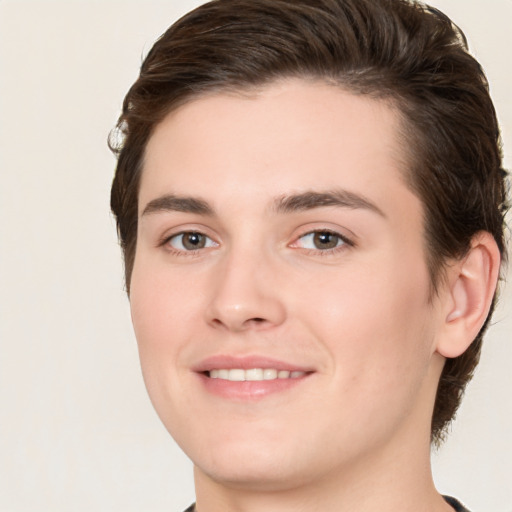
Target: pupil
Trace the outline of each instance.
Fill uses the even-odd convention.
[[[314,243],[316,247],[321,249],[325,249],[336,248],[338,241],[338,237],[332,233],[326,232],[319,232],[314,235]]]
[[[205,245],[205,237],[198,233],[189,233],[184,236],[183,240],[183,244],[185,248],[190,249],[194,249],[203,248]]]

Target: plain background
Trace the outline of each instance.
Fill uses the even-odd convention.
[[[140,374],[135,340],[131,330],[128,302],[123,291],[121,257],[108,204],[115,160],[106,147],[107,132],[114,126],[125,92],[137,76],[141,60],[153,42],[177,17],[202,2],[198,0],[138,1],[0,1],[0,340],[0,512],[79,511],[181,511],[194,499],[191,466],[161,425],[148,400]],[[512,512],[512,342],[512,291],[509,285],[487,338],[479,371],[470,386],[449,440],[434,458],[434,474],[440,491],[460,497],[474,512],[495,511]],[[433,0],[467,32],[471,49],[486,69],[502,126],[507,168],[512,168],[512,0]]]

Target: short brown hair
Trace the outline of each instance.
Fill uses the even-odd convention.
[[[204,94],[227,90],[240,91],[290,77],[324,80],[352,92],[390,101],[401,115],[405,128],[401,138],[409,163],[406,182],[423,202],[426,256],[434,291],[446,260],[463,256],[469,248],[472,237],[481,230],[491,232],[505,260],[504,219],[506,208],[505,173],[502,168],[499,128],[484,73],[476,60],[468,54],[465,36],[443,13],[418,2],[403,0],[214,0],[189,13],[171,26],[155,44],[142,64],[140,75],[126,96],[118,125],[122,138],[119,144],[110,143],[119,158],[110,198],[125,259],[125,276],[128,293],[136,248],[138,214],[138,191],[146,145],[156,126],[173,109]],[[468,351],[446,362],[439,385],[432,422],[432,440],[439,441],[446,426],[454,416],[464,390],[478,361],[483,336],[493,309]]]

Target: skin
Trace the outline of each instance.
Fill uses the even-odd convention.
[[[270,85],[250,95],[218,94],[194,100],[168,115],[148,142],[139,198],[140,217],[136,255],[131,284],[131,307],[144,378],[152,402],[167,429],[194,463],[198,511],[377,510],[451,511],[432,485],[429,457],[430,419],[447,341],[447,319],[456,309],[450,276],[432,301],[424,248],[421,201],[409,190],[403,177],[405,156],[396,112],[385,103],[319,83],[291,80]],[[308,376],[287,390],[233,399],[209,392],[196,369],[206,358],[218,355],[265,356],[309,369]],[[316,196],[300,208],[284,207],[283,196],[344,190],[359,199],[349,204],[320,205]],[[316,246],[309,233],[327,231],[339,234],[334,250]],[[204,233],[205,247],[188,251],[183,244],[182,232]],[[160,200],[168,194],[201,200],[205,212],[188,204]],[[465,297],[465,281],[456,289]]]

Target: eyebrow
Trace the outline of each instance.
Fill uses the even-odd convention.
[[[274,204],[274,210],[278,213],[288,213],[300,211],[304,211],[316,208],[332,206],[353,209],[365,209],[375,213],[385,218],[385,213],[373,202],[361,195],[342,189],[336,189],[323,192],[309,191],[303,193],[279,197]]]
[[[205,201],[199,198],[184,196],[179,196],[171,194],[168,194],[152,200],[148,202],[143,211],[141,216],[147,215],[159,212],[173,211],[177,212],[192,213],[209,216],[213,216],[214,214],[213,208]]]
[[[375,204],[363,196],[343,189],[339,189],[322,192],[311,191],[290,195],[284,195],[276,199],[271,208],[276,213],[291,213],[332,206],[353,209],[365,209],[375,213],[385,218],[384,212]],[[214,216],[215,212],[212,206],[206,201],[200,198],[189,196],[179,196],[172,194],[166,194],[148,202],[140,216],[161,212],[178,212],[191,213],[208,216]]]

